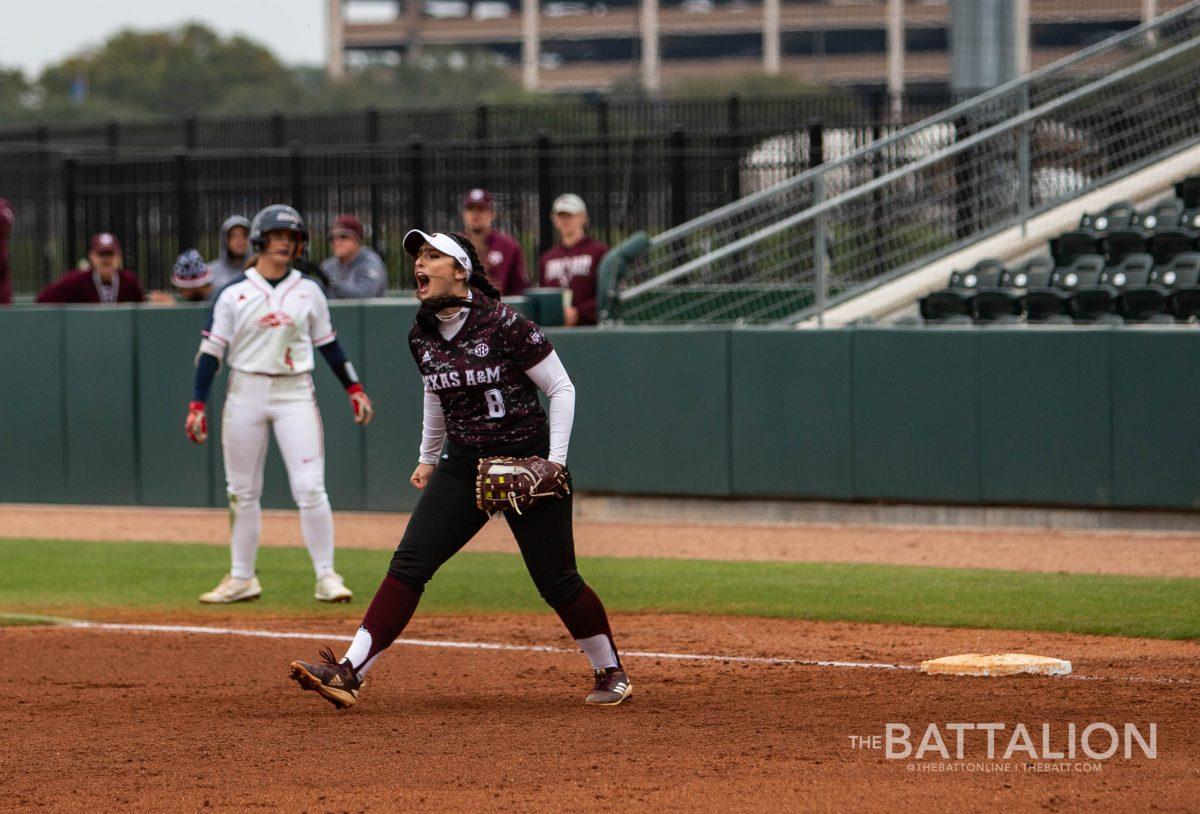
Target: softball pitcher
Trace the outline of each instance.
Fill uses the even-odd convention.
[[[319,349],[350,396],[356,422],[365,426],[373,416],[372,405],[335,336],[327,300],[319,285],[290,266],[300,255],[308,235],[299,213],[289,206],[271,205],[259,212],[251,225],[250,240],[256,254],[245,271],[224,287],[215,299],[197,357],[194,397],[189,405],[185,428],[189,439],[201,445],[207,437],[205,403],[223,356],[227,353],[230,370],[222,420],[222,446],[229,499],[233,517],[231,537],[232,569],[213,590],[199,596],[202,603],[227,603],[258,598],[263,590],[254,569],[261,527],[260,503],[265,459],[272,428],[284,460],[293,497],[299,509],[302,535],[316,573],[315,599],[330,602],[349,601],[353,594],[334,569],[334,534],[332,512],[325,489],[323,431],[311,375],[314,365],[314,347]]]
[[[540,595],[554,609],[591,664],[595,683],[585,703],[612,706],[628,697],[632,688],[620,662],[603,603],[577,572],[572,533],[572,507],[566,463],[575,402],[575,389],[555,351],[539,327],[501,302],[468,238],[455,234],[428,234],[415,230],[405,235],[404,248],[414,257],[419,311],[408,342],[424,384],[423,432],[417,465],[410,480],[422,492],[389,568],[350,647],[340,662],[323,650],[323,663],[291,662],[291,676],[305,689],[315,691],[341,709],[355,704],[367,668],[404,630],[430,577],[484,526],[491,510],[502,510]],[[509,490],[514,472],[529,482],[520,500]],[[538,388],[549,396],[549,416],[538,401]]]

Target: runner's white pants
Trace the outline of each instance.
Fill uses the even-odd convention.
[[[299,508],[302,535],[318,577],[333,570],[334,535],[332,513],[325,489],[323,429],[311,377],[307,373],[289,376],[269,376],[232,370],[222,416],[221,434],[228,495],[233,516],[231,540],[232,575],[242,579],[253,577],[261,527],[261,497],[269,433],[272,428],[288,473],[292,496]]]

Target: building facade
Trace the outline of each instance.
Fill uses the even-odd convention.
[[[739,76],[754,73],[789,76],[815,84],[885,85],[894,93],[911,84],[949,85],[952,71],[951,32],[956,13],[963,20],[987,5],[1013,9],[1011,64],[1018,70],[1032,69],[1182,4],[1183,0],[425,0],[328,0],[328,72],[338,77],[351,65],[419,59],[427,48],[460,60],[483,54],[500,68],[520,75],[526,89],[602,90],[619,81],[636,78],[645,89],[656,90],[665,82]]]

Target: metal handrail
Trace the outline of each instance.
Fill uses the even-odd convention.
[[[1098,153],[1116,161],[1115,170],[1099,167],[1079,181],[1058,181],[1068,192],[1035,192],[1047,182],[1042,172],[1078,172],[1069,164],[1042,164],[1045,147],[1031,154],[1031,138],[1055,139],[1055,133],[1041,134],[1040,125],[1077,122],[1089,133],[1099,126],[1063,109],[1093,98],[1103,105],[1116,85],[1136,76],[1135,84],[1162,95],[1168,85],[1145,72],[1190,52],[1200,43],[1196,23],[1200,0],[1193,0],[1171,12],[909,126],[882,139],[659,234],[651,240],[646,257],[632,269],[614,307],[636,321],[726,321],[730,319],[781,319],[779,305],[756,303],[754,290],[767,282],[792,288],[793,316],[822,311],[830,292],[836,302],[947,251],[947,247],[986,233],[999,224],[1025,220],[1063,194],[1075,194],[1134,167],[1122,158],[1123,146],[1099,130]],[[960,219],[958,239],[939,223],[901,214],[879,218],[881,198],[904,205],[913,184],[927,185],[944,207],[957,207],[967,220],[980,204],[991,219],[976,226]],[[1001,203],[1006,193],[977,192],[936,163],[945,162],[970,174],[975,163],[998,148],[1009,156],[1019,177],[1008,204]],[[833,231],[860,233],[864,216],[870,223],[904,225],[894,239],[852,243],[839,253],[841,269],[830,275],[827,239]],[[1173,150],[1189,140],[1176,116],[1168,115],[1170,142],[1139,134],[1139,144]],[[1115,125],[1121,108],[1135,103],[1141,90],[1115,89],[1124,101],[1104,115]],[[1189,69],[1193,58],[1177,68],[1188,79],[1168,96],[1176,99],[1198,80]],[[967,195],[958,205],[946,197],[948,185]],[[846,269],[857,255],[865,264]],[[775,254],[785,246],[791,261]],[[1038,155],[1037,179],[1030,161]],[[685,279],[696,280],[695,285],[678,287]],[[1057,111],[1062,123],[1048,117]],[[748,293],[738,300],[737,287]],[[839,287],[829,292],[830,279]]]
[[[659,233],[651,238],[651,246],[666,242],[754,204],[763,199],[790,187],[798,185],[819,175],[826,174],[871,155],[879,153],[932,126],[949,123],[958,118],[1016,90],[1025,89],[1050,74],[1060,72],[1101,52],[1116,49],[1150,31],[1160,28],[1200,7],[1200,0],[1192,1],[1158,17],[1073,53],[1063,58],[957,104],[923,120],[906,126],[892,135],[874,142],[837,159],[806,170],[791,178]]]
[[[863,184],[834,196],[712,251],[702,256],[622,292],[621,299],[629,299],[659,285],[671,282],[707,264],[733,254],[768,237],[833,210],[839,206],[873,192],[905,176],[942,161],[1000,134],[1019,128],[1044,115],[1200,46],[1200,37],[1174,46],[1142,61],[1102,78],[1000,124],[991,127]]]

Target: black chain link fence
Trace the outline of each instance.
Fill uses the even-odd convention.
[[[788,109],[788,100],[743,101],[735,98],[722,102],[722,120],[713,123],[710,103],[678,103],[668,111],[690,126],[660,127],[647,108],[618,108],[620,125],[607,133],[563,136],[544,130],[534,137],[473,139],[413,138],[384,146],[396,129],[383,114],[302,119],[312,138],[316,121],[351,140],[377,127],[377,146],[313,146],[294,139],[284,148],[263,147],[256,139],[273,142],[296,135],[297,119],[225,124],[193,122],[197,144],[221,137],[255,143],[253,149],[162,149],[154,140],[170,142],[173,125],[123,125],[114,139],[101,133],[99,146],[86,143],[86,129],[56,131],[36,144],[0,146],[0,197],[10,198],[18,219],[10,250],[15,295],[29,295],[81,260],[89,234],[111,230],[123,242],[126,265],[136,271],[148,288],[167,288],[173,259],[185,248],[197,247],[206,258],[216,257],[219,226],[231,213],[251,216],[266,203],[290,203],[304,214],[312,231],[311,255],[316,261],[328,256],[327,224],[340,213],[355,212],[368,228],[367,242],[384,256],[393,288],[410,286],[400,240],[411,226],[442,230],[461,228],[460,204],[466,191],[477,186],[492,190],[497,202],[497,227],[514,235],[522,246],[532,277],[538,255],[554,241],[548,213],[553,198],[567,191],[581,195],[589,206],[592,233],[612,245],[638,229],[655,233],[782,180],[829,157],[832,143],[837,154],[863,145],[899,126],[853,114],[815,124],[805,106]],[[509,120],[488,110],[488,127],[515,129],[515,107]],[[56,138],[80,138],[65,149]]]
[[[883,119],[888,106],[885,94],[870,92],[751,99],[735,96],[705,99],[610,101],[601,97],[591,100],[556,100],[538,104],[368,110],[328,113],[226,117],[189,117],[175,120],[41,124],[0,127],[0,146],[30,145],[122,149],[283,149],[295,142],[309,148],[330,147],[342,148],[404,143],[414,140],[507,140],[532,137],[541,132],[557,137],[653,134],[680,128],[693,133],[756,131],[815,120],[867,127]],[[942,110],[951,100],[941,91],[910,93],[904,104],[906,120],[917,120]]]

